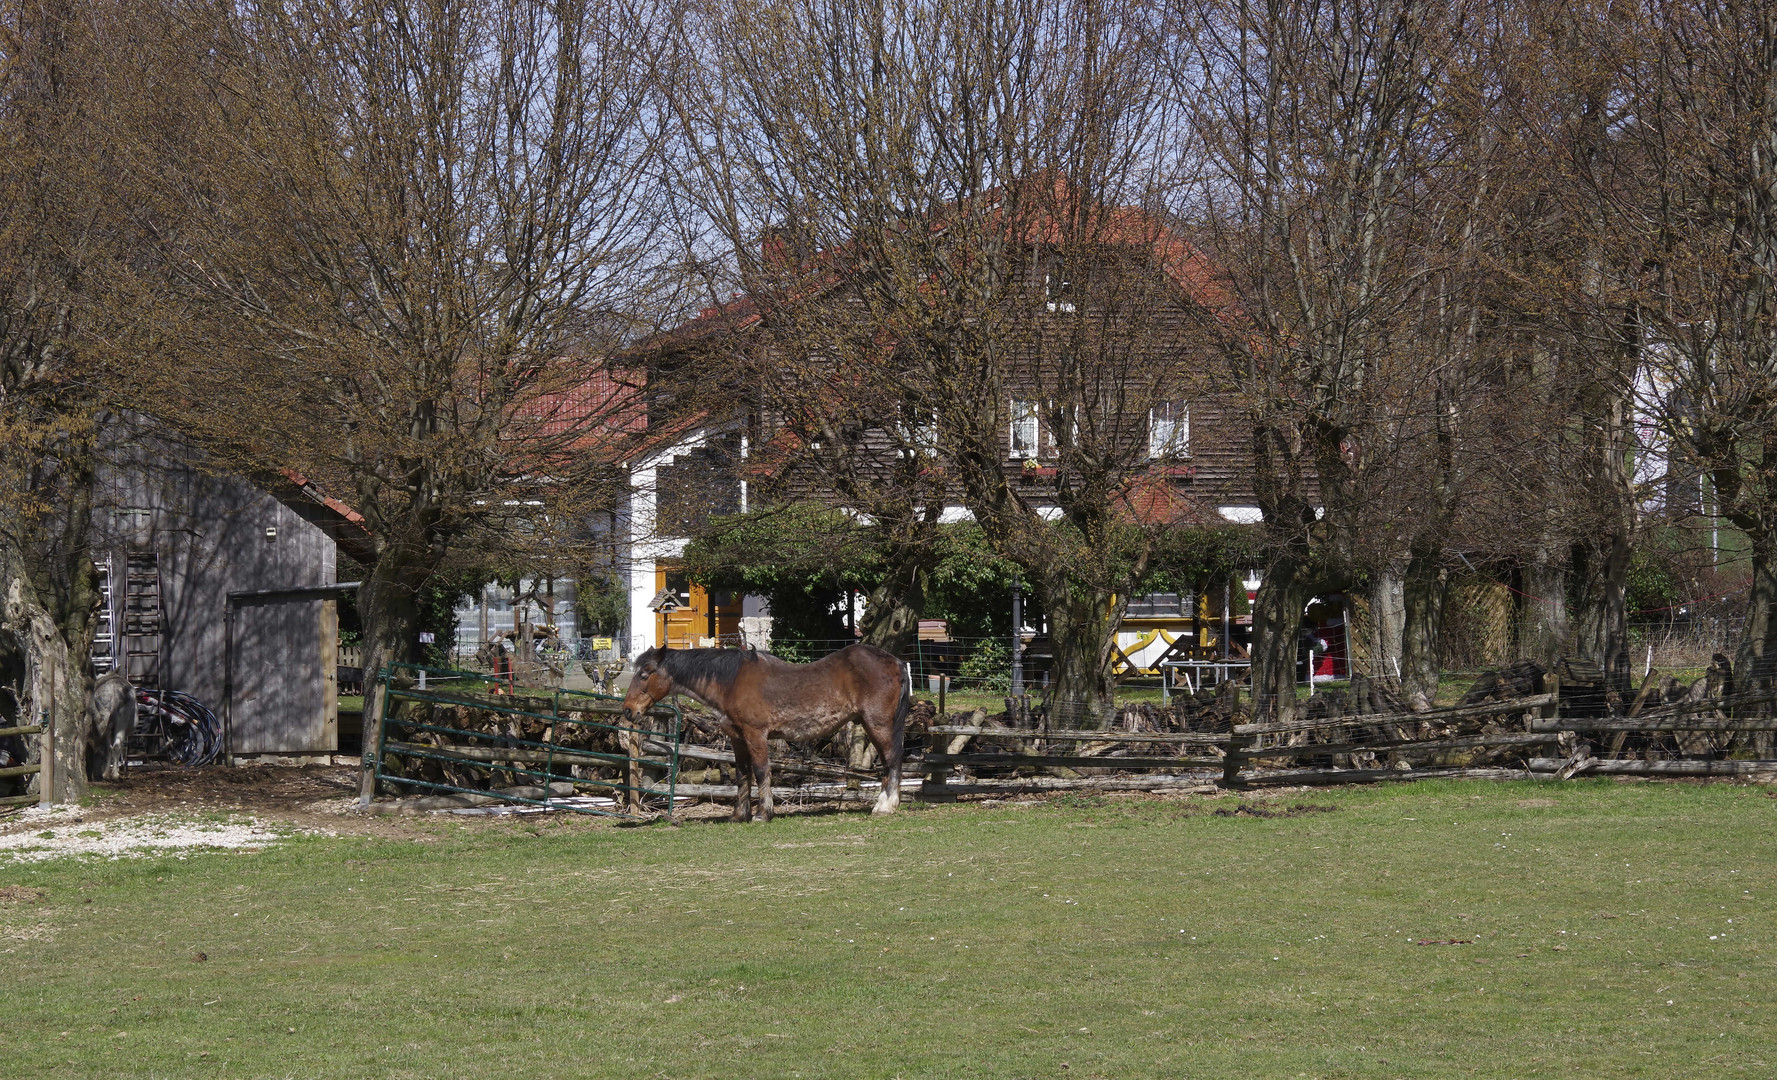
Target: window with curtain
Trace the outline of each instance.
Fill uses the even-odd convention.
[[[1010,445],[1011,457],[1022,460],[1036,459],[1039,455],[1039,404],[1034,401],[1013,399],[1011,403]]]
[[[1189,416],[1188,403],[1181,401],[1173,401],[1155,405],[1149,412],[1149,458],[1154,459],[1189,456]]]

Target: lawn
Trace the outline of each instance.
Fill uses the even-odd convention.
[[[887,821],[852,813],[784,817],[769,826],[598,827],[558,820],[424,820],[408,838],[300,838],[257,853],[3,866],[0,885],[47,889],[42,899],[0,903],[6,929],[0,1061],[16,1077],[1089,1077],[1704,1077],[1777,1075],[1776,798],[1762,788],[1576,782],[1565,784],[1432,784],[1288,794],[1275,801],[1108,799],[915,807]],[[1319,807],[1290,816],[1252,816],[1297,804]]]

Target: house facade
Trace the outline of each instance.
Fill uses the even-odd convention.
[[[679,645],[738,636],[765,612],[756,598],[708,595],[676,573],[676,561],[696,528],[667,474],[701,471],[701,510],[709,514],[731,514],[768,500],[813,501],[869,515],[807,462],[823,451],[819,437],[797,427],[768,389],[746,380],[769,368],[788,337],[775,333],[767,306],[739,296],[663,336],[655,345],[662,369],[689,372],[688,379],[731,378],[735,413],[632,466],[630,506],[620,526],[627,541],[632,654],[663,640]],[[1203,380],[1180,379],[1173,387],[1142,387],[1139,406],[1112,414],[1130,451],[1125,479],[1145,521],[1183,527],[1260,521],[1252,489],[1244,416],[1237,402],[1202,390]],[[998,414],[1006,418],[998,463],[1017,498],[1043,517],[1060,517],[1064,502],[1056,496],[1066,440],[1060,426],[1081,423],[1058,408],[1033,359],[1022,376],[1015,371],[1004,386]],[[1239,632],[1233,618],[1224,619],[1222,589],[1199,595],[1160,594],[1133,598],[1118,642],[1127,665],[1150,671],[1163,656],[1190,649],[1216,649]],[[908,458],[936,441],[944,406],[904,401],[898,416],[859,421],[847,438],[880,462],[875,484],[891,487]],[[1059,276],[1055,257],[1038,250],[1025,289],[1033,305],[1024,347],[1040,350],[1094,313],[1091,294]],[[1162,283],[1172,309],[1155,319],[1164,326],[1143,347],[1169,370],[1184,366],[1186,307],[1193,303],[1191,274]],[[958,487],[951,483],[929,493],[944,502],[940,520],[954,523],[972,518]],[[1217,361],[1207,355],[1196,362],[1201,369]],[[846,299],[828,300],[841,313]]]

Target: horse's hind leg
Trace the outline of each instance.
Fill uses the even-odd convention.
[[[735,775],[737,790],[731,821],[738,822],[749,820],[751,815],[753,768],[752,757],[745,739],[741,735],[737,734],[731,737],[731,744],[735,759]]]
[[[886,814],[896,812],[900,801],[900,783],[903,748],[895,730],[895,724],[892,716],[875,716],[866,719],[863,726],[877,750],[884,764],[882,787],[879,797],[872,809],[872,814]]]

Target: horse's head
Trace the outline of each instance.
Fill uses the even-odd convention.
[[[645,651],[636,659],[632,678],[623,702],[622,715],[625,722],[632,723],[655,704],[672,691],[673,683],[661,662],[663,649],[652,648]]]

